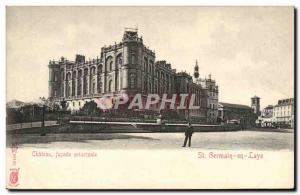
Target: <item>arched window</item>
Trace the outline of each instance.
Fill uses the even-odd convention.
[[[98,67],[98,73],[102,73],[102,69],[103,67],[101,63]]]
[[[152,73],[153,69],[153,61],[151,59],[149,65],[149,70],[150,74],[153,74],[153,71]]]
[[[148,71],[148,60],[145,56],[144,59],[144,70],[146,74]]]
[[[106,71],[112,71],[113,67],[113,60],[112,56],[110,56],[106,58]]]
[[[136,77],[134,73],[132,73],[131,75],[130,73],[129,82],[129,88],[133,89],[136,88]]]
[[[94,75],[95,73],[95,67],[92,67],[91,70],[91,74]]]
[[[156,76],[159,80],[159,72],[160,71],[156,70]]]
[[[117,56],[116,61],[116,69],[115,67],[116,70],[120,67],[122,66],[122,54],[121,53]]]
[[[70,84],[67,89],[68,89],[67,94],[68,97],[72,96],[71,95],[71,89]]]
[[[75,96],[75,90],[76,92],[75,83],[75,79],[72,80],[72,85],[71,96]]]
[[[102,93],[102,84],[101,79],[98,83],[98,87],[97,85],[98,89],[98,93]]]
[[[71,78],[71,73],[69,73],[71,72],[67,73],[67,80],[70,80]]]
[[[62,69],[61,76],[61,80],[64,80],[64,71]]]
[[[62,84],[61,87],[61,93],[64,98],[65,93],[64,95],[64,84]]]
[[[158,93],[158,89],[157,82],[155,80],[154,87],[154,93]]]
[[[109,81],[108,91],[111,92],[112,92],[112,80]]]
[[[76,95],[82,95],[81,88],[82,88],[82,84],[80,80],[78,83],[78,94]]]
[[[144,80],[144,91],[148,92],[146,91],[148,91],[147,84],[147,80]]]
[[[84,69],[84,76],[87,76],[88,74],[88,68]]]
[[[76,71],[73,71],[72,76],[73,79],[77,78],[76,77]]]
[[[78,72],[78,77],[82,77],[82,71],[81,68]]]
[[[57,81],[57,76],[54,72],[54,81]]]
[[[113,61],[111,61],[109,65],[109,71],[112,71],[113,69]]]
[[[149,92],[152,93],[152,86],[150,81],[149,84]]]

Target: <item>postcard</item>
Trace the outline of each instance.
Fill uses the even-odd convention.
[[[285,189],[290,190],[295,188],[295,133],[295,101],[294,22],[295,8],[290,6],[273,7],[263,6],[242,7],[160,6],[6,6],[6,15],[6,185],[7,189],[67,189],[130,190],[223,189]]]

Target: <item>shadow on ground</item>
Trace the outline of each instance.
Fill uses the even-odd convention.
[[[41,136],[37,134],[25,134],[7,135],[7,147],[10,147],[13,143],[19,145],[19,146],[23,144],[46,144],[54,142],[77,142],[86,143],[89,141],[98,140],[96,141],[103,140],[108,140],[127,139],[131,139],[152,140],[159,140],[150,137],[133,135],[121,134],[117,133],[111,134],[102,133],[104,134],[48,134],[45,136]]]

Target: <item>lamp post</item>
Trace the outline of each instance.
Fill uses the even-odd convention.
[[[189,107],[191,95],[190,87],[190,83],[188,79],[187,86],[187,90],[188,94],[187,105],[188,116],[187,119],[188,117],[188,122],[190,122],[190,108]]]
[[[45,106],[46,108],[45,102],[45,98],[43,97],[41,98],[40,96],[40,99],[42,103],[42,122],[41,120],[42,124],[41,127],[42,127],[41,131],[40,136],[45,136],[46,135],[45,128]]]

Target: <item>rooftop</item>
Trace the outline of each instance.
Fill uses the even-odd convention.
[[[261,98],[255,95],[256,96],[252,97],[253,98],[251,99],[256,98],[260,99]]]
[[[276,106],[292,105],[294,104],[294,98],[290,98],[286,99],[278,100],[278,104]]]

